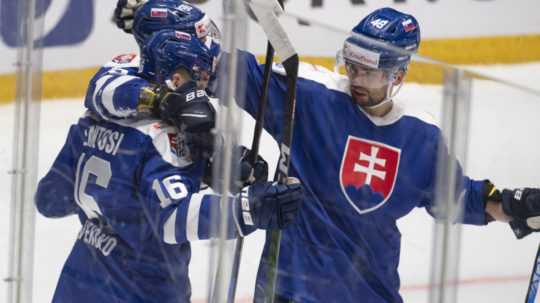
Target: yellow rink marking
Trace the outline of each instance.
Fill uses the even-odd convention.
[[[540,61],[540,35],[523,35],[517,36],[482,37],[453,39],[434,39],[422,41],[419,54],[452,64],[467,65],[513,64]],[[65,70],[57,71],[45,71],[42,76],[42,99],[72,98],[83,97],[90,79],[99,67]],[[443,71],[440,67],[423,63],[413,62],[410,66],[407,81],[425,84],[437,84],[442,82]],[[13,101],[15,97],[16,85],[16,76],[12,74],[0,74],[0,104]],[[332,69],[334,64],[334,57],[317,57],[303,56],[300,60],[327,67]]]

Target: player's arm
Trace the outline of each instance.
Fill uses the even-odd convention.
[[[506,189],[500,191],[488,180],[474,180],[464,175],[461,167],[458,162],[456,173],[456,197],[462,198],[463,210],[463,216],[459,219],[461,223],[479,225],[484,225],[495,220],[505,222],[509,222],[512,229],[517,237],[521,238],[535,231],[540,231],[540,189],[534,188],[528,188],[512,190]],[[434,210],[435,184],[435,180],[437,180],[437,172],[436,168],[440,162],[447,163],[451,160],[446,149],[446,145],[442,145],[445,151],[440,153],[445,158],[441,159],[436,158],[433,162],[433,171],[431,193],[430,202],[426,205],[429,213],[436,217],[438,216]],[[442,174],[448,173],[443,171]]]
[[[71,141],[73,126],[65,143],[50,169],[44,177],[39,182],[35,198],[35,203],[38,210],[41,214],[47,217],[64,217],[75,213],[77,206],[74,200],[74,188],[75,174],[74,169],[75,165],[72,150],[73,146]]]
[[[484,225],[488,223],[488,217],[486,211],[486,205],[489,189],[485,180],[474,180],[465,175],[460,164],[456,162],[455,181],[451,182],[446,178],[450,172],[438,168],[447,166],[450,161],[457,161],[449,156],[447,147],[441,138],[441,133],[439,129],[429,127],[425,129],[427,137],[431,137],[431,157],[426,164],[427,173],[429,184],[424,192],[425,194],[424,200],[421,205],[425,207],[429,214],[435,218],[441,218],[447,215],[440,212],[436,206],[438,194],[446,195],[450,190],[455,191],[454,195],[463,208],[462,216],[454,220],[460,223],[478,225]],[[454,183],[456,188],[450,189],[444,186],[437,187],[438,180],[442,184]]]
[[[85,98],[85,107],[105,120],[114,119],[133,118],[142,116],[145,117],[150,114],[149,110],[156,98],[157,92],[156,86],[145,79],[138,76],[138,57],[132,54],[118,56],[101,68],[90,81]]]
[[[178,169],[162,162],[158,157],[154,157],[144,166],[142,188],[146,202],[156,215],[156,222],[158,233],[166,244],[175,244],[218,237],[218,227],[223,213],[230,224],[226,234],[228,239],[246,235],[258,228],[263,229],[284,228],[293,220],[303,197],[303,191],[298,181],[292,180],[290,184],[285,185],[262,182],[249,186],[243,193],[233,196],[229,194],[222,205],[220,195],[198,193],[201,174],[200,168],[195,163],[188,169]]]
[[[243,70],[237,74],[242,75],[237,82],[236,99],[238,105],[248,112],[251,116],[255,117],[262,92],[264,69],[264,65],[259,64],[255,56],[248,52],[238,50],[238,55],[239,67]],[[268,102],[267,111],[265,115],[264,127],[272,136],[276,137],[281,131],[287,93],[286,76],[273,72],[270,78],[268,94]],[[228,54],[223,53],[217,69],[218,73],[227,73],[228,69]],[[218,82],[218,87],[217,91],[220,91],[220,85],[226,84],[222,82]]]

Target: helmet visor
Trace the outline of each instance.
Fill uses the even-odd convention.
[[[381,69],[376,69],[362,64],[347,60],[345,60],[345,69],[348,77],[350,81],[352,86],[358,86],[368,88],[380,88],[384,87],[393,81],[393,74],[389,71]]]
[[[341,55],[341,61],[345,66],[345,71],[351,82],[351,85],[359,86],[367,88],[381,88],[393,81],[395,73],[398,69],[394,68],[382,68],[380,64],[380,54],[376,52],[363,48],[346,40]]]

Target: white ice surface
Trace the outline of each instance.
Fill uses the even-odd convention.
[[[498,187],[540,186],[540,144],[538,138],[540,131],[540,97],[524,93],[514,89],[487,82],[475,81],[473,90],[472,117],[466,172],[471,176],[477,178],[489,177]],[[539,241],[538,234],[517,242],[507,226],[499,222],[485,227],[464,226],[461,252],[459,302],[523,302],[527,287],[528,278]],[[36,229],[34,294],[34,302],[50,302],[63,263],[70,250],[80,226],[75,217],[51,220],[37,214]],[[421,209],[417,209],[398,222],[402,233],[402,247],[400,268],[404,302],[427,302],[427,285],[429,278],[433,220]],[[77,120],[83,111],[81,100],[59,100],[42,104],[39,177],[47,171],[64,141],[69,125]],[[11,167],[13,120],[13,105],[0,106],[0,236],[0,277],[7,277],[10,188],[11,179],[7,172]],[[238,293],[237,298],[244,299],[251,297],[262,242],[265,236],[261,233],[256,233],[246,239]],[[430,112],[435,118],[440,116],[441,87],[406,84],[400,93],[398,100]],[[207,294],[208,249],[209,242],[193,243],[193,255],[191,269],[194,302],[200,302]],[[480,68],[498,76],[535,87],[540,79],[540,63],[520,66]],[[273,164],[277,158],[277,147],[266,135],[263,139],[261,154]],[[244,130],[251,132],[253,121],[245,119]],[[0,303],[6,296],[5,282],[0,289]],[[247,135],[243,140],[248,146],[251,139]]]

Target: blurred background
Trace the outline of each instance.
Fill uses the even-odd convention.
[[[464,114],[470,119],[468,131],[463,136],[465,149],[460,158],[468,175],[479,179],[488,178],[500,188],[523,186],[540,186],[540,118],[540,19],[538,15],[540,4],[537,0],[510,1],[506,0],[398,1],[295,0],[285,2],[287,12],[280,19],[303,61],[333,69],[335,56],[352,27],[364,16],[376,8],[389,6],[414,15],[421,25],[422,39],[419,54],[435,61],[412,62],[405,84],[396,99],[440,121],[444,115],[443,69],[448,64],[477,74],[472,80],[470,106]],[[68,128],[85,112],[83,101],[89,79],[101,65],[118,55],[139,51],[133,37],[116,28],[111,19],[116,1],[39,0],[35,1],[0,0],[0,276],[5,279],[0,288],[0,301],[7,297],[13,256],[9,252],[13,243],[35,243],[18,252],[33,261],[33,270],[24,276],[33,281],[32,302],[50,302],[60,271],[80,228],[77,217],[50,220],[35,214],[35,228],[32,222],[19,233],[25,240],[11,238],[10,222],[16,215],[14,204],[30,200],[38,178],[45,174],[65,140]],[[525,298],[531,271],[540,238],[536,234],[518,241],[506,224],[493,223],[486,227],[463,227],[457,248],[461,255],[455,260],[459,275],[454,282],[458,287],[457,302],[522,302]],[[428,294],[434,247],[434,220],[422,209],[417,209],[398,222],[403,237],[400,263],[401,293],[405,302],[429,302]],[[254,281],[264,238],[262,231],[246,238],[237,294],[237,302],[249,302],[253,294]],[[209,241],[192,244],[193,254],[190,272],[193,289],[193,302],[206,302],[209,285]],[[267,38],[255,22],[249,21],[243,33],[246,42],[239,45],[263,58]],[[192,0],[222,28],[223,24],[223,0]],[[261,154],[275,170],[278,153],[277,144],[265,133],[262,140]],[[242,144],[250,146],[254,120],[244,114],[242,121]],[[30,102],[27,107],[17,104],[16,99],[25,97]],[[26,207],[23,212],[31,218],[33,209]],[[31,12],[32,22],[25,18],[24,12]],[[25,33],[31,33],[33,39],[24,41]],[[18,170],[22,162],[28,171]],[[36,174],[28,173],[33,166]],[[31,40],[35,47],[27,48]]]

